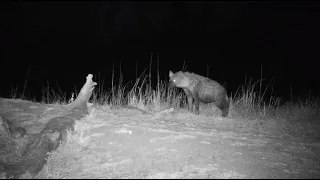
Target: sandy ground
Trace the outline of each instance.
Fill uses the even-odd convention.
[[[109,106],[97,107],[99,108],[89,107],[90,115],[78,121],[75,127],[75,132],[81,132],[81,136],[78,140],[81,145],[77,152],[75,168],[66,174],[65,178],[320,178],[320,140],[313,138],[285,136],[277,137],[238,132],[232,128],[237,123],[236,119],[224,118],[217,116],[195,115],[183,110],[177,113],[172,109],[157,113],[147,113],[136,108],[116,108]],[[59,105],[45,105],[18,100],[10,100],[0,99],[0,113],[6,115],[23,127],[27,129],[28,133],[38,133],[47,121],[51,118],[59,115]]]

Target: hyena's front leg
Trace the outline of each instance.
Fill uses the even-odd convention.
[[[188,96],[187,98],[188,102],[188,110],[191,112],[193,112],[193,97],[192,96]]]
[[[198,98],[194,98],[195,104],[195,113],[198,114],[199,114],[199,99]]]
[[[188,110],[191,112],[193,112],[193,97],[189,90],[188,89],[184,89],[184,91],[187,97],[188,105]]]

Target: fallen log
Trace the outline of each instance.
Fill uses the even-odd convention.
[[[61,141],[66,140],[67,136],[67,130],[74,130],[75,121],[80,119],[88,114],[87,103],[91,96],[93,91],[94,87],[97,83],[92,81],[92,74],[89,74],[86,78],[86,82],[82,88],[78,96],[75,101],[70,104],[66,106],[66,111],[63,116],[52,118],[48,122],[39,134],[25,134],[21,133],[21,131],[25,133],[25,128],[24,130],[20,129],[23,127],[16,127],[16,125],[7,121],[4,121],[5,126],[3,127],[7,129],[7,133],[11,134],[11,137],[15,137],[18,133],[20,138],[26,138],[23,144],[17,145],[22,155],[21,161],[15,164],[3,164],[1,168],[2,168],[6,178],[19,178],[25,175],[31,175],[31,177],[35,175],[41,171],[46,162],[46,158],[48,157],[48,153],[56,150],[59,146]]]

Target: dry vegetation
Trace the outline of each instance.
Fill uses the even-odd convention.
[[[320,120],[319,109],[320,101],[319,97],[313,97],[309,96],[299,100],[288,102],[280,103],[281,99],[273,96],[267,99],[264,96],[269,89],[261,89],[261,80],[254,82],[245,80],[244,85],[238,88],[237,92],[230,97],[231,101],[229,114],[229,118],[237,119],[239,123],[238,130],[278,136],[279,135],[318,136],[317,128],[320,127]],[[95,106],[133,106],[151,112],[157,112],[172,107],[177,110],[186,108],[186,99],[184,93],[179,89],[167,89],[167,80],[160,80],[159,75],[156,87],[154,90],[151,85],[151,72],[147,75],[144,73],[138,77],[133,85],[127,84],[123,84],[123,77],[121,73],[117,86],[114,83],[114,75],[112,78],[112,85],[111,90],[106,91],[104,87],[104,81],[99,82],[92,96],[91,101]],[[71,93],[69,98],[58,86],[58,93],[48,85],[42,89],[42,103],[55,104],[69,104],[71,99],[77,96],[77,92]],[[16,87],[11,94],[11,98],[16,99],[24,99],[33,100],[24,96],[24,90],[19,95]],[[212,104],[201,104],[202,108],[206,111],[212,111]],[[211,114],[209,112],[204,113]]]
[[[232,127],[234,131],[244,132],[274,136],[288,135],[301,136],[320,136],[317,130],[320,126],[319,105],[319,98],[308,97],[303,100],[294,102],[289,102],[280,104],[280,99],[273,97],[265,99],[264,95],[267,89],[262,90],[260,82],[252,83],[250,81],[245,83],[231,98],[231,104],[228,118],[237,119],[236,124]],[[103,82],[99,82],[93,94],[91,101],[95,107],[112,106],[133,106],[149,112],[156,112],[173,107],[178,111],[186,108],[186,103],[183,91],[176,89],[167,90],[167,80],[162,81],[158,79],[156,90],[151,87],[150,75],[142,74],[130,88],[128,84],[122,84],[122,76],[120,77],[119,84],[115,85],[112,81],[112,87],[110,91],[105,91]],[[80,173],[77,178],[91,178],[85,176],[83,170],[79,169],[79,162],[86,158],[80,155],[86,150],[85,148],[86,141],[82,136],[83,132],[90,127],[82,127],[77,122],[77,126],[82,129],[71,134],[66,146],[60,146],[58,150],[54,152],[49,156],[47,164],[37,176],[39,178],[64,178],[68,177],[73,173]],[[59,94],[54,91],[48,84],[43,93],[42,103],[53,103],[68,104],[70,98],[67,98],[65,93],[59,90]],[[16,89],[11,98],[27,99],[18,95]],[[208,110],[212,110],[212,105],[206,105],[202,104],[202,109]],[[136,178],[145,177],[140,172],[129,177]],[[110,178],[126,178],[124,177],[116,177],[110,176]],[[100,170],[94,169],[98,173]],[[103,174],[108,172],[99,172]]]

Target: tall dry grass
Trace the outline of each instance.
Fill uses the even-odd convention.
[[[281,102],[280,98],[272,96],[272,88],[267,85],[265,89],[262,89],[262,78],[255,82],[245,79],[245,83],[239,87],[235,94],[230,96],[231,104],[228,118],[232,118],[243,124],[243,130],[256,131],[259,133],[265,133],[273,135],[281,134],[304,135],[319,135],[317,130],[320,126],[319,106],[320,99],[316,97],[307,96],[302,99],[288,102]],[[98,106],[104,105],[121,106],[134,106],[147,111],[159,111],[173,107],[176,109],[186,108],[186,99],[182,89],[168,89],[167,86],[168,79],[161,80],[158,70],[156,87],[152,87],[151,81],[152,77],[151,70],[148,74],[144,71],[136,80],[133,84],[129,83],[124,83],[121,72],[116,84],[113,72],[112,75],[111,90],[106,90],[104,86],[104,81],[99,79],[96,87],[91,98],[91,102]],[[70,98],[72,93],[76,94],[79,92],[70,92],[69,96],[58,87],[58,94],[47,82],[47,86],[42,89],[42,103],[51,103],[68,104]],[[17,87],[11,92],[11,98],[25,99],[24,93],[18,93]],[[271,90],[271,96],[265,97],[265,93]]]
[[[261,89],[261,85],[262,79],[253,83],[252,80],[246,81],[239,89],[232,98],[231,106],[231,110],[232,117],[236,118],[240,124],[242,123],[243,130],[248,131],[277,136],[282,135],[309,136],[319,136],[320,134],[318,130],[320,127],[320,114],[319,110],[320,106],[320,101],[319,97],[313,97],[310,95],[302,99],[283,102],[281,98],[273,96],[266,97],[264,96],[267,91],[268,85],[265,89]]]
[[[178,108],[183,107],[185,102],[182,97],[185,95],[177,89],[167,89],[167,80],[160,80],[160,77],[158,73],[157,80],[157,84],[155,88],[152,87],[151,77],[151,73],[147,74],[144,71],[136,80],[132,85],[129,83],[123,84],[123,76],[121,73],[117,84],[114,83],[114,73],[112,73],[111,90],[106,91],[104,87],[104,80],[100,84],[99,81],[95,92],[93,92],[93,96],[92,101],[96,104],[100,105],[104,105],[129,106],[134,106],[144,110],[154,111],[158,111],[172,107]]]

